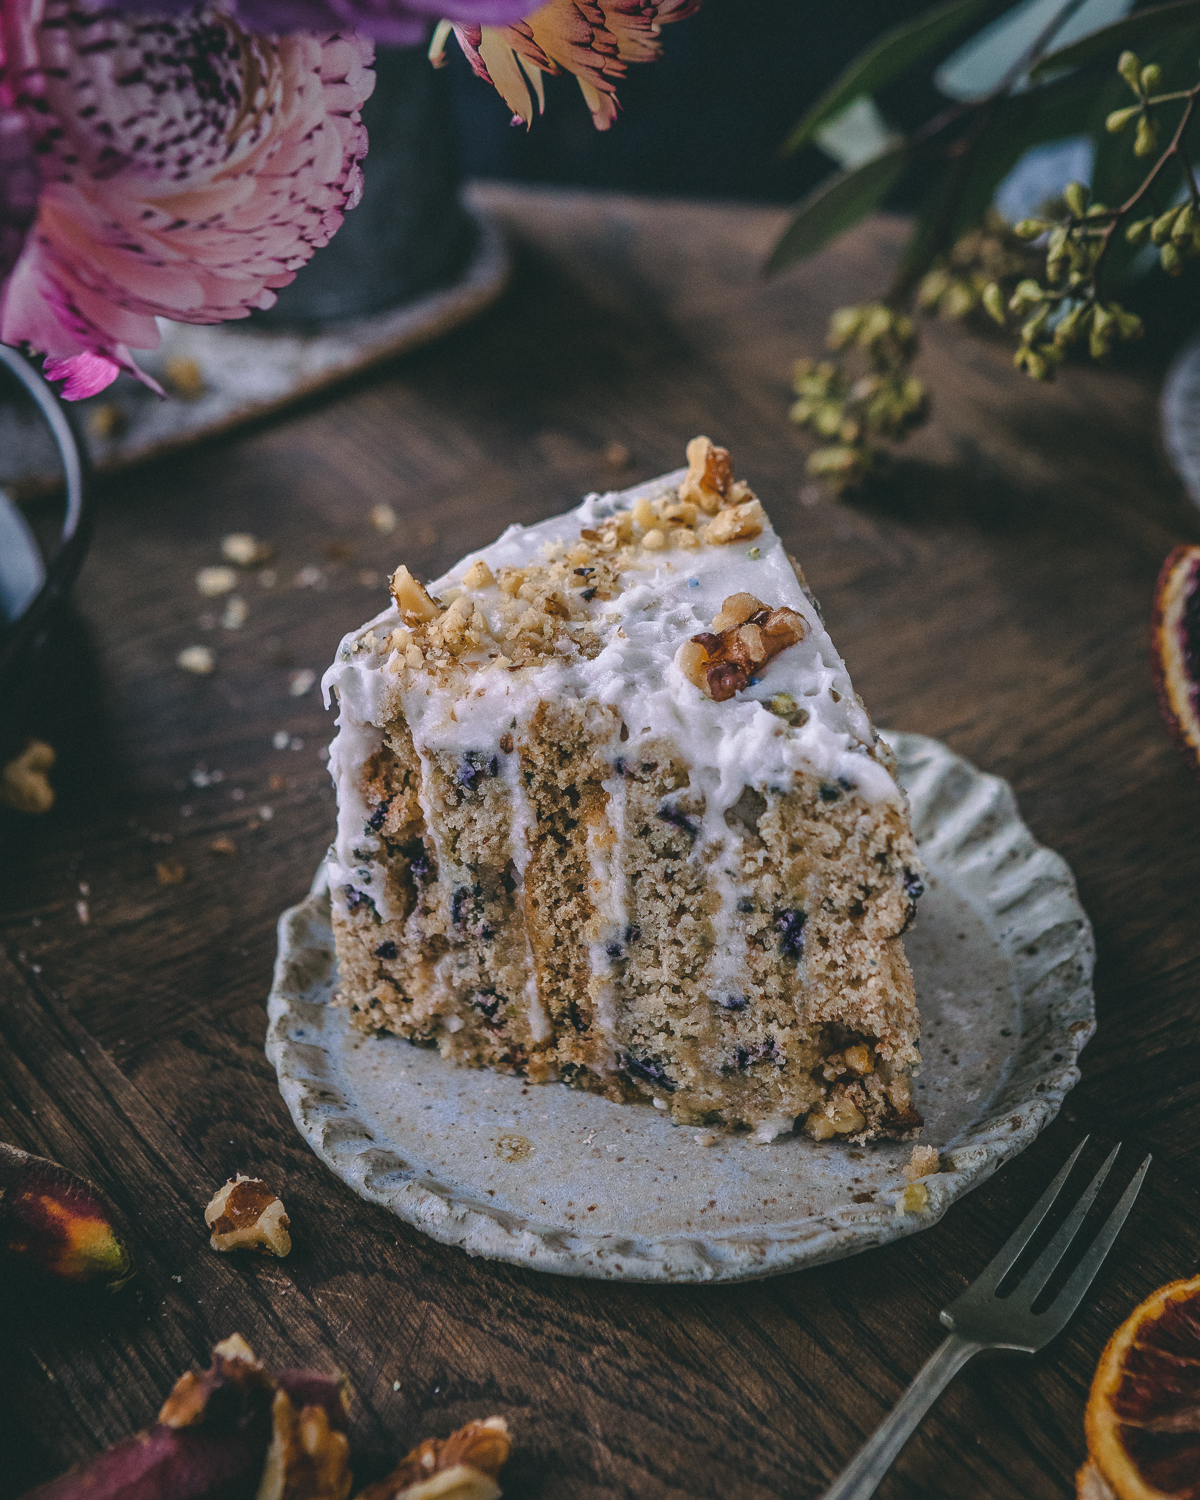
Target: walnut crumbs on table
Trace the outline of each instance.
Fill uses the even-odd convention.
[[[426,588],[401,566],[392,577],[393,607],[344,639],[324,685],[341,709],[329,763],[339,796],[338,839],[328,858],[342,996],[362,1030],[395,1033],[458,1062],[654,1103],[682,1123],[750,1129],[765,1142],[800,1125],[812,1139],[914,1138],[922,1123],[909,1094],[920,1022],[902,938],[923,887],[904,794],[798,568],[724,450],[699,437],[688,445],[689,468],[622,494],[591,495],[575,510],[531,528],[515,527]]]

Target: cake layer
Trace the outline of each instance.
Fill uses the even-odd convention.
[[[815,1138],[910,1134],[920,1125],[908,1095],[919,1021],[901,939],[921,884],[903,795],[802,579],[746,486],[734,486],[722,453],[700,439],[689,447],[690,468],[623,494],[590,497],[574,511],[532,528],[515,527],[426,589],[397,569],[392,607],[344,640],[324,684],[341,708],[330,761],[339,799],[338,838],[330,856],[342,993],[364,1028],[394,1031],[459,1061],[652,1101],[681,1120],[750,1127],[767,1140],[801,1119]]]

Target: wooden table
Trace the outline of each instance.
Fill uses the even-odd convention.
[[[1109,1331],[1154,1285],[1193,1270],[1200,1233],[1200,921],[1200,795],[1154,708],[1146,642],[1154,576],[1169,546],[1200,531],[1158,451],[1153,375],[1073,369],[1052,389],[1016,377],[1004,346],[931,326],[922,363],[938,412],[884,495],[852,505],[821,499],[803,477],[804,442],[786,423],[791,359],[817,350],[829,309],[878,288],[902,238],[898,224],[878,219],[799,272],[766,284],[756,270],[782,219],[776,211],[492,188],[479,194],[511,227],[519,269],[510,295],[475,326],[266,427],[105,483],[98,533],[77,593],[86,632],[64,667],[61,801],[47,818],[5,823],[0,895],[6,958],[0,961],[0,1137],[59,1159],[104,1184],[128,1222],[142,1274],[120,1297],[14,1310],[0,1381],[0,1495],[10,1496],[150,1419],[177,1374],[235,1328],[270,1362],[340,1365],[352,1380],[354,1436],[367,1477],[418,1438],[496,1411],[510,1419],[517,1445],[506,1488],[511,1496],[816,1497],[885,1412],[940,1338],[936,1311],[976,1274],[1084,1129],[1157,1157],[1139,1204],[1082,1312],[1045,1358],[977,1364],[960,1377],[903,1455],[881,1495],[1025,1500],[1067,1494],[1083,1452],[1082,1413],[1091,1372]],[[510,523],[562,510],[587,489],[629,483],[675,466],[696,431],[727,442],[812,579],[859,688],[880,723],[931,734],[1013,784],[1032,830],[1071,862],[1098,936],[1098,1031],[1065,1112],[1039,1142],[922,1234],[833,1266],[739,1287],[637,1287],[559,1280],[479,1261],[428,1241],[336,1182],[293,1130],[262,1049],[277,913],[304,893],[331,834],[335,806],[322,752],[332,730],[315,688],[292,696],[292,672],[325,667],[341,634],[384,604],[383,573],[400,561],[430,577]],[[201,1211],[216,1186],[240,1169],[281,1185],[297,1243],[286,1262],[218,1257],[208,1247]],[[218,560],[221,536],[245,529],[276,548],[274,588],[248,580],[242,630],[203,629],[195,571]],[[180,648],[212,644],[218,670],[198,679],[173,666]],[[386,538],[367,519],[384,500],[401,520]],[[611,443],[629,448],[627,468],[605,463]],[[158,865],[183,867],[180,883],[160,884]]]

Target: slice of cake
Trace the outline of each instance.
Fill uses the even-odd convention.
[[[909,1093],[920,1021],[902,939],[922,888],[904,795],[806,586],[747,484],[733,481],[727,452],[698,437],[688,447],[689,468],[620,494],[591,495],[575,510],[530,528],[515,526],[426,589],[402,565],[391,579],[392,607],[344,639],[323,684],[341,708],[329,764],[338,792],[338,839],[328,858],[342,997],[363,1029],[395,1033],[459,1062],[600,1091],[612,1099],[648,1099],[680,1121],[748,1127],[764,1142],[800,1123],[813,1139],[909,1137],[921,1126]]]

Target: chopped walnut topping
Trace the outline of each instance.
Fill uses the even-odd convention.
[[[926,1145],[915,1145],[912,1151],[910,1161],[902,1168],[904,1177],[911,1183],[927,1176],[935,1174],[940,1170],[938,1150],[934,1147]]]
[[[413,626],[436,619],[440,612],[440,607],[404,565],[400,565],[389,580],[389,587],[406,625]]]
[[[210,1244],[215,1249],[222,1252],[245,1248],[282,1258],[290,1252],[289,1220],[281,1200],[260,1180],[239,1174],[217,1192],[205,1211],[205,1221],[212,1231]]]
[[[473,1421],[444,1439],[427,1439],[411,1451],[390,1475],[365,1489],[357,1500],[464,1500],[497,1500],[501,1492],[495,1480],[510,1454],[507,1424],[501,1417],[492,1417],[483,1421]]]
[[[756,499],[751,499],[743,503],[722,510],[711,522],[699,529],[700,540],[709,544],[722,545],[738,540],[749,539],[761,534],[766,517],[760,502]]]
[[[749,685],[751,677],[781,651],[803,639],[806,628],[802,616],[788,607],[772,609],[748,593],[727,597],[714,621],[714,631],[695,636],[682,647],[677,659],[681,670],[695,686],[716,702],[726,701]],[[730,622],[716,629],[721,621]]]
[[[495,578],[488,564],[482,559],[477,559],[468,570],[463,579],[463,585],[466,589],[477,590],[492,586],[495,582]]]
[[[687,444],[688,473],[679,490],[680,499],[696,504],[707,514],[715,514],[725,498],[729,495],[733,482],[732,469],[728,450],[715,446],[708,437],[698,436]]]

